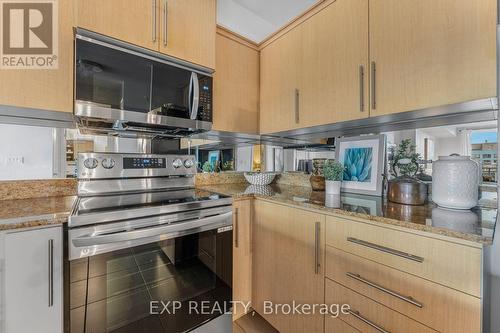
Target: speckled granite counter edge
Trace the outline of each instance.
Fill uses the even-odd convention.
[[[281,197],[269,196],[258,194],[236,193],[238,194],[231,194],[234,200],[249,198],[256,198],[285,204],[322,212],[327,215],[342,217],[348,217],[371,221],[380,224],[390,225],[423,232],[464,240],[485,245],[489,245],[493,244],[493,238],[484,236],[459,232],[443,228],[407,222],[385,217],[376,216],[354,212],[349,212],[341,209],[331,208],[312,203],[291,200]]]
[[[29,216],[21,218],[4,219],[0,220],[0,232],[5,231],[17,229],[21,229],[42,227],[46,226],[63,224],[67,222],[70,213],[59,213],[57,214],[52,214],[33,216]]]

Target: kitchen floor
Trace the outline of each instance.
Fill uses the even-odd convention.
[[[235,321],[233,324],[233,333],[279,333],[275,328],[271,326],[268,322],[257,313],[253,311]]]

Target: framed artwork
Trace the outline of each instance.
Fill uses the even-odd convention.
[[[216,151],[210,151],[208,155],[208,160],[209,162],[212,166],[214,168],[217,166],[220,159],[220,151],[218,150]]]
[[[345,169],[343,175],[341,188],[343,192],[382,196],[383,188],[383,174],[385,171],[386,139],[384,134],[376,135],[363,136],[337,139],[336,148],[336,160],[344,165]]]

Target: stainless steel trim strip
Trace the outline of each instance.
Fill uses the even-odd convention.
[[[131,44],[97,33],[81,28],[76,28],[76,33],[75,38],[103,46],[111,48],[148,59],[191,71],[197,72],[200,74],[210,76],[214,73],[213,69],[188,62],[168,55]]]
[[[360,94],[359,98],[360,108],[360,112],[364,112],[364,67],[365,66],[361,65],[359,67],[359,94]]]
[[[321,265],[320,264],[320,232],[321,224],[320,222],[316,222],[315,225],[315,274],[319,274]]]
[[[232,198],[224,198],[216,200],[184,203],[172,205],[122,210],[118,207],[116,211],[90,213],[79,216],[80,215],[71,215],[68,219],[68,226],[72,228],[73,227],[109,222],[114,222],[120,220],[128,220],[144,218],[161,215],[177,213],[189,210],[194,210],[217,207],[224,206],[228,206],[232,204]]]
[[[390,332],[377,325],[361,315],[359,311],[357,311],[349,309],[348,312],[356,318],[361,321],[370,326],[376,330],[382,333],[390,333]]]
[[[160,134],[164,129],[160,128],[156,129],[147,127],[150,125],[155,125],[173,128],[183,128],[195,131],[209,131],[212,127],[212,123],[204,121],[159,115],[152,113],[145,113],[116,109],[97,105],[91,102],[76,100],[74,113],[77,118],[80,117],[94,119],[106,122],[110,123],[109,124],[107,129],[111,131],[127,131],[126,127],[121,128],[116,126],[117,122],[130,122],[138,124],[144,124],[151,132],[156,131]]]
[[[404,296],[398,293],[367,280],[362,277],[358,274],[347,272],[346,275],[351,278],[363,283],[374,288],[397,298],[413,305],[420,308],[423,308],[423,305],[419,302],[414,299],[410,296]]]
[[[300,108],[299,104],[300,100],[300,93],[299,89],[295,89],[295,96],[294,94],[295,100],[294,99],[295,107],[295,123],[297,123],[297,125],[300,121]]]
[[[168,26],[167,22],[168,16],[168,1],[166,0],[164,0],[164,6],[163,10],[164,18],[163,22],[164,26],[163,41],[163,45],[166,47],[168,43],[168,35],[167,37],[168,31]]]
[[[404,252],[386,247],[351,237],[347,237],[347,241],[363,246],[367,247],[386,253],[404,258],[410,260],[417,262],[422,263],[424,262],[424,258]]]
[[[235,208],[234,213],[234,245],[237,249],[239,246],[239,209],[237,208]]]
[[[152,42],[155,43],[156,41],[156,29],[157,23],[156,14],[157,16],[156,9],[156,0],[152,0]]]
[[[232,211],[224,214],[198,219],[171,224],[125,232],[112,233],[101,235],[90,235],[77,237],[71,240],[74,246],[79,247],[85,247],[104,244],[129,241],[156,236],[164,234],[177,232],[217,223],[232,216]]]
[[[376,101],[376,65],[375,61],[372,61],[371,64],[371,95],[372,105],[372,109],[375,110],[377,106]]]
[[[49,239],[48,244],[48,306],[51,307],[54,305],[54,241],[53,239]]]
[[[22,125],[47,127],[62,128],[75,128],[74,116],[71,109],[67,110],[69,112],[53,111],[7,105],[0,105],[0,123]]]

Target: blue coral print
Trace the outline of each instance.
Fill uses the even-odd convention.
[[[345,151],[344,162],[345,170],[343,174],[343,181],[370,182],[371,178],[372,165],[373,161],[373,148],[347,148]]]

